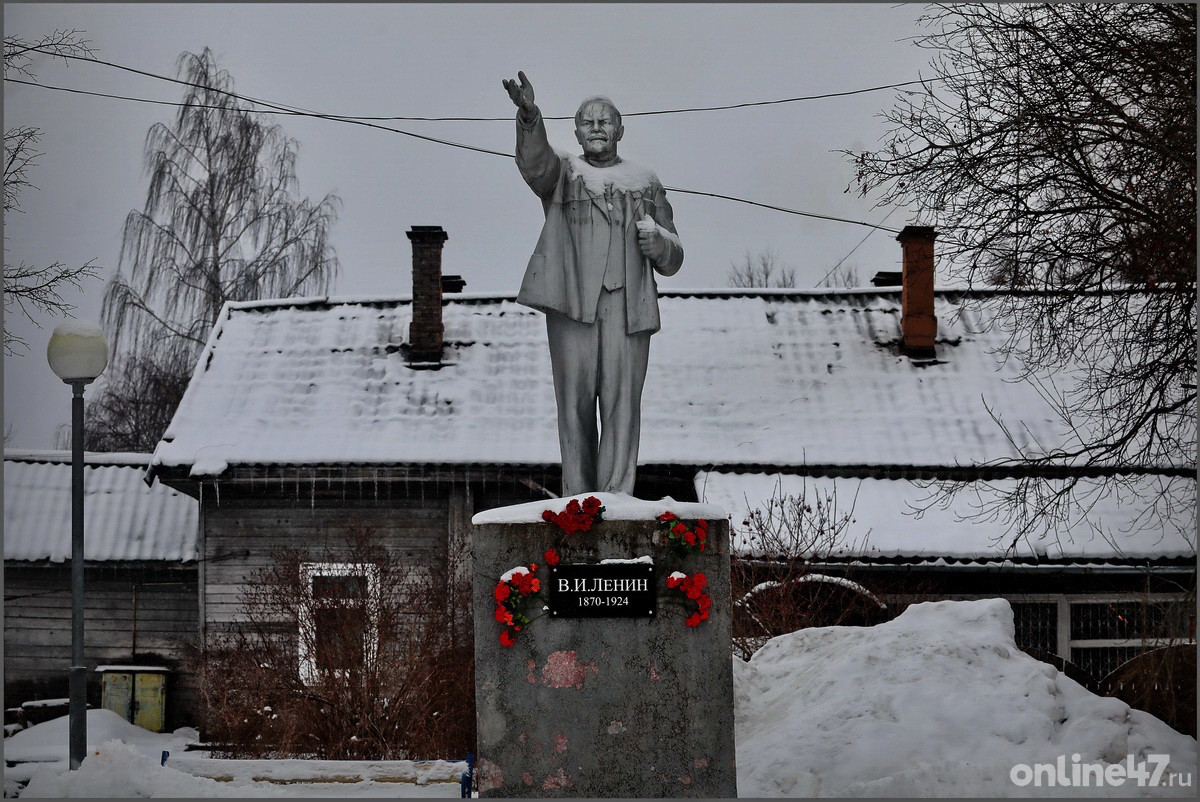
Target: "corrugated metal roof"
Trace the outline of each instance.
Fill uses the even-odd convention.
[[[150,455],[119,455],[87,454],[85,461],[85,559],[98,561],[129,560],[191,561],[197,558],[198,503],[194,499],[160,484],[148,486],[143,479]],[[63,452],[4,452],[4,559],[67,561],[71,555],[71,454]]]
[[[835,536],[815,537],[810,525],[797,532],[798,556],[843,560],[899,558],[977,560],[1081,560],[1089,563],[1195,557],[1196,483],[1188,477],[1135,476],[1117,490],[1096,492],[1100,486],[1093,480],[1081,479],[1074,494],[1085,502],[1072,517],[1051,530],[1015,537],[993,492],[1012,490],[1013,480],[995,480],[950,497],[940,495],[929,483],[882,479],[836,479],[777,473],[699,472],[694,482],[700,500],[721,506],[731,515],[731,532],[735,550],[742,555],[776,557],[780,552],[778,542],[762,543],[758,529],[745,523],[751,510],[771,511],[775,523],[798,520],[796,514],[782,514],[781,505],[791,509],[793,499],[803,499],[808,506],[824,505],[825,519],[845,523]],[[1174,503],[1159,505],[1160,516],[1148,515],[1155,499],[1164,493]]]
[[[640,460],[643,464],[744,465],[970,465],[1016,456],[1016,448],[1049,447],[1065,440],[1058,416],[1034,386],[1020,380],[1022,366],[996,357],[1008,334],[992,323],[997,305],[987,294],[940,293],[936,304],[939,332],[936,362],[915,362],[899,353],[901,302],[897,291],[815,292],[740,291],[662,295],[662,331],[654,336],[644,397]],[[194,475],[215,475],[236,464],[557,463],[559,458],[553,394],[543,315],[502,297],[449,297],[443,307],[449,364],[438,370],[413,370],[398,349],[407,339],[412,303],[406,299],[277,301],[229,305],[215,328],[182,403],[153,458],[153,466],[187,466]],[[1015,448],[992,417],[1001,416],[1016,438]]]

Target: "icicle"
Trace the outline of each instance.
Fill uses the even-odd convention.
[[[220,503],[219,480],[215,477],[213,481],[216,503],[219,508]]]
[[[310,510],[315,511],[315,491],[316,481],[315,468],[313,469],[314,473],[310,485]]]
[[[378,493],[378,470],[375,468],[373,468],[373,484],[374,500],[377,502],[379,498]]]

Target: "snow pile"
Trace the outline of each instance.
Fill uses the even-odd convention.
[[[161,752],[166,749],[173,755],[182,753],[187,743],[198,739],[197,730],[184,727],[172,734],[156,734],[130,723],[114,711],[106,709],[87,710],[86,727],[88,754],[93,753],[98,746],[112,740],[120,741],[140,751],[157,762],[161,759]],[[4,757],[7,762],[66,762],[68,758],[69,716],[62,716],[34,726],[17,733],[4,741]]]
[[[678,502],[668,496],[656,501],[638,499],[626,493],[595,492],[571,497],[557,498],[506,506],[482,511],[472,516],[472,524],[538,523],[543,521],[542,513],[548,510],[561,514],[573,498],[582,503],[587,496],[595,496],[603,506],[602,520],[653,520],[663,513],[669,511],[684,519],[727,519],[727,513],[716,504],[689,502]]]
[[[738,783],[740,796],[1017,796],[1078,795],[1111,796],[1164,795],[1190,796],[1195,789],[1196,741],[1114,698],[1097,697],[1049,665],[1025,655],[1015,647],[1011,608],[1006,600],[925,603],[912,606],[893,621],[868,628],[832,627],[803,630],[771,640],[747,663],[734,659]],[[1192,788],[1141,788],[1132,779],[1119,786],[1075,788],[1017,785],[1010,778],[1014,765],[1052,764],[1064,755],[1068,774],[1073,763],[1124,764],[1131,754],[1135,765],[1151,755],[1168,755],[1171,771],[1190,776]]]

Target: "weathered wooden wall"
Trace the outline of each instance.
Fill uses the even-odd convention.
[[[271,568],[279,554],[287,549],[305,550],[314,559],[322,559],[327,549],[335,555],[344,550],[346,527],[356,525],[373,529],[382,544],[396,557],[415,566],[442,567],[450,528],[450,489],[444,493],[413,498],[392,497],[384,501],[353,499],[318,499],[308,505],[262,497],[225,498],[220,504],[206,503],[202,512],[203,594],[202,605],[205,626],[213,632],[244,618],[239,596],[256,571]]]
[[[107,664],[162,664],[173,668],[168,680],[167,729],[192,723],[196,686],[186,664],[187,649],[196,642],[198,630],[197,564],[119,563],[88,563],[85,573],[85,663],[91,668]],[[6,707],[15,707],[28,700],[67,697],[67,675],[71,659],[71,605],[70,564],[6,562],[4,572],[4,663]],[[99,706],[100,676],[89,675],[89,697],[93,705]]]

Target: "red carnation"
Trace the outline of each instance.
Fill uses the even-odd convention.
[[[666,522],[674,520],[677,520],[677,516],[669,511],[662,513],[657,519],[662,522]]]
[[[506,582],[501,581],[495,588],[494,595],[498,602],[503,602],[510,596],[511,590],[509,586]]]
[[[553,567],[559,563],[559,556],[554,548],[549,548],[544,554],[544,559],[547,564]]]
[[[689,616],[685,623],[687,627],[691,627],[693,628],[698,626],[702,620],[699,613],[694,613]]]
[[[515,636],[508,630],[504,630],[501,634],[499,638],[501,645],[505,647],[510,647],[514,645],[515,641]]]

